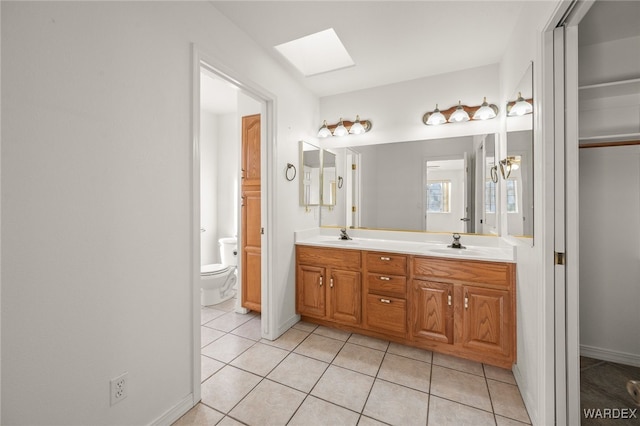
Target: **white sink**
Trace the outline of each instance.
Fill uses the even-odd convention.
[[[357,241],[353,240],[343,240],[338,239],[334,240],[328,240],[322,241],[323,244],[340,245],[355,245],[359,244]]]
[[[466,249],[442,248],[431,248],[426,251],[433,253],[449,255],[454,256],[468,256],[470,257],[483,256],[487,255],[487,251],[482,250],[465,248]]]

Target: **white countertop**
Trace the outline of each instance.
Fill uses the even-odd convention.
[[[460,240],[465,249],[454,249],[446,246],[452,242],[452,234],[437,233],[407,232],[351,229],[346,232],[353,238],[349,240],[339,240],[340,229],[336,228],[315,228],[309,230],[295,231],[295,244],[320,247],[331,247],[343,249],[369,250],[448,258],[506,262],[515,263],[515,247],[497,236],[484,236],[463,234]]]

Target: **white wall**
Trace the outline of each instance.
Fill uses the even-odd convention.
[[[481,67],[444,74],[326,97],[320,98],[320,115],[330,123],[336,123],[341,118],[354,120],[357,113],[362,120],[369,119],[372,123],[372,129],[364,135],[326,138],[320,140],[323,147],[356,146],[403,141],[410,141],[465,136],[476,134],[495,133],[499,130],[499,120],[476,121],[436,126],[425,126],[422,121],[423,114],[433,110],[438,103],[441,110],[454,106],[460,101],[467,105],[480,105],[485,95],[489,102],[498,105],[499,89],[499,70],[498,63]]]
[[[640,146],[580,149],[580,322],[580,344],[586,355],[640,366],[640,312],[638,306],[640,296]]]
[[[216,255],[216,262],[220,262],[218,238],[232,237],[238,235],[238,222],[237,218],[239,201],[238,193],[239,189],[238,179],[241,147],[241,118],[238,114],[232,113],[219,116],[220,122],[218,137],[218,155],[215,162],[217,178],[217,183],[215,191],[218,197],[217,210],[216,238],[213,242]]]
[[[273,252],[273,291],[279,325],[294,318],[293,230],[318,225],[298,208],[298,186],[283,179],[285,166],[297,158],[297,142],[318,129],[317,99],[299,86],[260,49],[207,2],[1,2],[2,21],[2,424],[149,424],[185,400],[191,394],[193,369],[191,259],[191,219],[191,130],[192,42],[243,78],[260,85],[277,97],[273,196],[276,209]],[[109,407],[109,379],[125,371],[129,373],[129,397],[114,407]]]
[[[218,178],[217,168],[218,146],[218,126],[219,116],[210,112],[201,111],[200,118],[200,225],[205,231],[200,234],[200,261],[201,265],[216,263],[219,256],[216,255],[217,227],[218,218],[217,216],[218,192],[216,191]]]

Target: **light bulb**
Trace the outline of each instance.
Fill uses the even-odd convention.
[[[496,113],[492,107],[488,104],[485,97],[481,106],[474,114],[473,119],[476,120],[484,120],[491,119],[496,117]]]
[[[330,130],[328,129],[326,120],[325,119],[323,125],[319,130],[317,136],[317,137],[321,138],[325,138],[331,136],[332,134]]]
[[[528,114],[533,112],[533,106],[523,98],[520,92],[519,92],[517,101],[511,108],[507,116],[520,116]]]
[[[364,134],[366,131],[364,127],[360,122],[359,115],[356,116],[356,121],[354,122],[349,130],[349,133],[357,135]]]
[[[438,125],[446,123],[447,121],[446,117],[442,114],[438,108],[438,107],[437,103],[436,106],[435,110],[431,113],[430,113],[428,118],[426,122],[427,125]]]
[[[335,136],[345,136],[349,133],[343,123],[343,119],[341,118],[340,117],[340,121],[337,127],[334,129],[333,134]]]
[[[449,118],[449,122],[465,122],[470,120],[470,118],[468,114],[461,105],[461,101],[459,101],[459,104],[455,111],[453,112]]]

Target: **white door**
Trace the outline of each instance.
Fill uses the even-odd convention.
[[[594,2],[578,1],[562,26],[554,31],[554,102],[555,120],[554,125],[555,157],[554,238],[555,261],[555,307],[556,317],[555,326],[556,358],[556,421],[558,425],[573,425],[581,423],[582,414],[580,410],[580,370],[579,327],[579,238],[578,210],[579,206],[578,169],[579,148],[578,125],[578,24]]]

